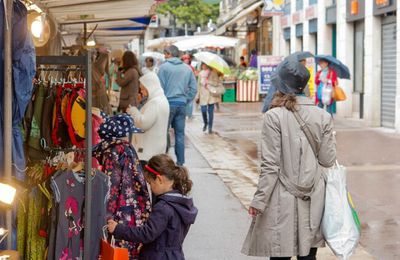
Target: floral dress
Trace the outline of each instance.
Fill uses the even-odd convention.
[[[150,212],[151,206],[149,195],[141,166],[136,152],[129,142],[117,139],[112,141],[104,141],[95,147],[94,152],[94,156],[102,166],[102,171],[111,177],[111,185],[110,196],[107,205],[107,215],[118,222],[132,227],[137,226],[141,226],[148,217]],[[130,259],[138,259],[141,244],[122,241],[118,241],[117,246],[128,248],[130,255]]]

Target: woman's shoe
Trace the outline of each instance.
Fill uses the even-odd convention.
[[[207,129],[208,124],[204,124],[203,128],[203,132],[205,132]]]

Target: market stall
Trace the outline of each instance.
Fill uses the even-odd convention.
[[[257,69],[248,68],[250,69],[240,70],[236,71],[237,76],[236,95],[236,101],[239,102],[258,102],[259,100],[259,73]]]
[[[4,107],[0,115],[1,148],[0,201],[1,207],[6,202],[7,213],[0,216],[0,249],[18,250],[9,254],[25,259],[98,259],[103,227],[106,223],[106,214],[115,218],[122,215],[119,206],[110,208],[111,204],[121,204],[115,196],[106,199],[111,188],[109,181],[119,193],[124,193],[127,187],[113,181],[114,169],[120,169],[119,173],[127,175],[128,169],[138,174],[130,177],[128,185],[141,191],[144,198],[123,198],[129,200],[141,200],[140,205],[132,205],[132,212],[139,214],[136,219],[149,214],[149,197],[136,152],[124,136],[111,137],[110,132],[100,136],[99,130],[106,124],[115,125],[114,129],[126,119],[122,117],[107,117],[97,109],[92,108],[92,61],[100,57],[94,49],[98,44],[89,44],[92,38],[100,42],[108,42],[120,46],[128,42],[127,37],[131,38],[143,32],[143,26],[138,29],[128,26],[134,23],[145,23],[153,1],[138,1],[136,6],[127,1],[25,1],[30,11],[22,1],[4,0],[0,8],[2,36],[0,50],[3,54],[1,63],[0,84]],[[60,47],[57,56],[35,56],[35,47],[48,48],[52,42],[47,21],[52,18],[65,35],[72,33],[80,36],[84,41],[74,43],[79,45],[79,52],[62,55]],[[128,244],[125,248],[133,257],[137,257],[139,244]],[[124,155],[118,153],[117,158],[129,157],[121,164],[111,156],[115,152],[124,151]],[[116,37],[115,31],[136,31],[124,37]],[[99,26],[89,24],[105,24],[110,30],[94,32]],[[39,12],[32,19],[28,19],[28,13]],[[128,219],[122,218],[117,220],[128,224]],[[145,15],[144,19],[130,15]],[[104,165],[113,165],[109,169]],[[115,179],[122,180],[122,175]],[[134,122],[124,122],[130,125]],[[46,43],[42,42],[45,36]]]

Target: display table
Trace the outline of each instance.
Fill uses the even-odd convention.
[[[238,80],[237,84],[236,93],[236,101],[241,102],[258,102],[259,100],[259,94],[258,81],[242,80]]]

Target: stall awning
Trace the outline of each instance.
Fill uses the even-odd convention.
[[[263,4],[263,1],[254,1],[256,2],[252,4],[243,10],[241,11],[236,15],[235,16],[235,12],[231,12],[234,14],[229,19],[216,30],[215,34],[217,35],[221,35],[226,32],[226,28],[232,25],[242,18],[246,16],[252,12]]]
[[[95,28],[94,36],[97,42],[105,44],[117,41],[126,43],[144,33],[150,20],[152,6],[156,2],[153,0],[30,0],[47,13],[52,16],[60,27],[63,35],[69,35],[73,34],[79,36],[83,36],[83,23],[87,23],[87,31],[90,32]],[[122,41],[120,36],[124,36]]]

